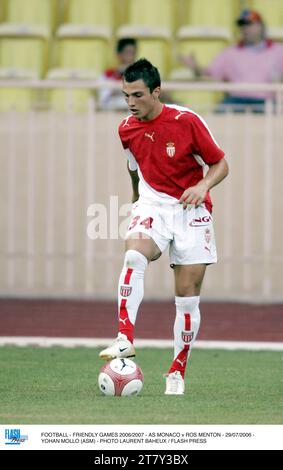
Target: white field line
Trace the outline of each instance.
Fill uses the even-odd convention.
[[[83,346],[91,348],[100,347],[104,347],[113,342],[113,338],[88,338],[42,337],[0,336],[0,346],[13,345],[21,347],[30,346],[48,347],[57,346],[70,348]],[[283,351],[283,342],[266,342],[244,341],[218,341],[200,340],[195,342],[194,347],[200,349],[213,349],[236,350],[260,350]],[[169,340],[141,339],[135,339],[135,346],[139,348],[144,348],[148,347],[155,348],[173,348],[173,341]]]

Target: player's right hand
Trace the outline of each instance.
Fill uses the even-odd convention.
[[[186,209],[188,205],[195,205],[195,208],[199,206],[204,202],[208,189],[207,183],[203,180],[196,185],[189,188],[185,190],[179,200],[179,204],[183,204],[183,208]]]

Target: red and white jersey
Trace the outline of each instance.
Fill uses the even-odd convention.
[[[149,201],[170,204],[176,204],[185,190],[195,185],[203,178],[205,165],[211,165],[216,163],[224,156],[224,152],[217,144],[204,120],[199,116],[187,108],[175,105],[164,105],[161,114],[151,121],[141,121],[131,115],[124,119],[119,126],[119,133],[122,144],[126,152],[131,170],[137,170],[140,179],[139,186],[140,197]],[[208,192],[204,203],[208,210],[212,212],[212,202]]]

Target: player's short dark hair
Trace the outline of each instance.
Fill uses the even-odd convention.
[[[156,87],[160,87],[161,83],[160,75],[158,69],[154,66],[145,58],[141,58],[132,64],[127,67],[124,73],[124,77],[125,81],[129,82],[133,82],[137,80],[142,79],[147,87],[149,87],[151,94]]]
[[[137,47],[137,44],[136,39],[132,38],[121,38],[123,39],[119,39],[116,46],[116,52],[119,53],[123,52],[123,51],[128,45],[132,46]]]

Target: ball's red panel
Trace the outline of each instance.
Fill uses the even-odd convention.
[[[108,362],[101,368],[100,372],[103,372],[107,374],[112,380],[115,386],[115,395],[117,396],[121,396],[124,386],[133,380],[139,380],[142,382],[144,381],[144,377],[141,368],[136,364],[135,363],[136,369],[133,373],[132,373],[125,375],[120,374],[116,372],[112,369],[110,365],[112,361],[109,362]]]

